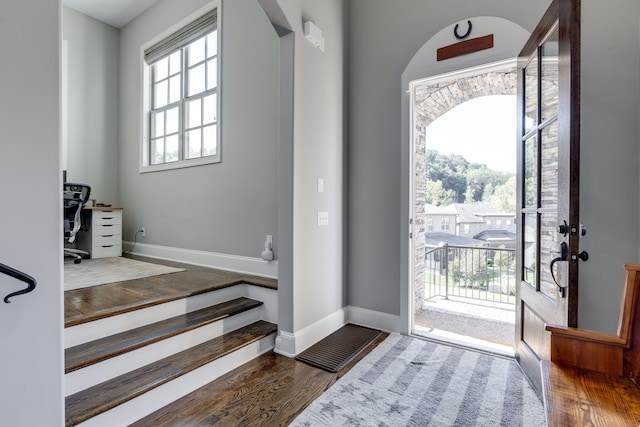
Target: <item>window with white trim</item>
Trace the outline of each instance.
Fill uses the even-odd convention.
[[[145,113],[146,132],[143,138],[143,170],[155,170],[170,169],[219,162],[220,158],[219,127],[219,90],[219,47],[216,8],[143,51],[146,70],[146,104]]]

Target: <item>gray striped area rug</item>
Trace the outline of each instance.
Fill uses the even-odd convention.
[[[298,416],[291,425],[296,427],[319,426],[421,426],[474,426],[537,427],[546,426],[543,405],[514,360],[497,357],[397,334],[390,334],[388,338],[377,347]]]

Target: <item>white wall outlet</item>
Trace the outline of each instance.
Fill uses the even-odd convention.
[[[141,230],[141,237],[146,237],[146,227],[142,226],[144,227],[141,227],[140,232]]]
[[[319,193],[323,193],[324,191],[324,179],[322,178],[318,178],[317,181],[317,192]]]
[[[319,211],[317,214],[317,222],[318,226],[327,226],[329,223],[329,213],[325,211]]]

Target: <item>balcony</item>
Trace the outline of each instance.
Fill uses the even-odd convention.
[[[516,278],[515,273],[515,249],[488,247],[450,245],[442,241],[438,246],[427,246],[425,253],[424,276],[424,299],[419,301],[421,294],[416,297],[416,312],[414,322],[414,332],[419,335],[434,336],[438,338],[508,354],[513,354],[514,335]]]

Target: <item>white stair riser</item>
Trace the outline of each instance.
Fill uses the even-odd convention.
[[[250,324],[262,319],[264,308],[260,306],[210,324],[188,331],[104,361],[69,373],[65,375],[65,396],[70,395],[161,359]]]
[[[277,290],[257,286],[253,285],[245,284],[243,296],[252,299],[263,302],[264,314],[263,320],[276,324],[278,324],[278,295]]]
[[[143,326],[220,303],[244,296],[244,285],[237,285],[222,289],[197,295],[191,297],[157,305],[138,310],[85,323],[64,329],[65,344],[65,348],[71,347]]]
[[[90,419],[78,425],[84,427],[103,427],[126,426],[163,407],[183,396],[203,386],[230,371],[273,349],[275,338],[275,333],[256,342],[246,346],[228,355],[218,359],[204,366],[156,388],[128,402]]]

